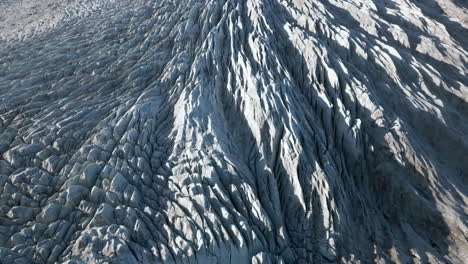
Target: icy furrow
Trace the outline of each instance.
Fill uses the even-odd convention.
[[[468,259],[467,198],[468,145],[467,8],[462,0],[405,1],[369,0],[283,0],[131,1],[89,0],[71,1],[23,0],[0,4],[0,98],[0,259],[6,263],[99,263],[105,261],[120,263],[465,263]]]

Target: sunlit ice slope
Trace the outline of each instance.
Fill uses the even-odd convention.
[[[468,184],[468,86],[467,72],[468,26],[467,3],[462,0],[157,0],[90,0],[30,1],[0,1],[0,263],[278,263],[468,263]]]

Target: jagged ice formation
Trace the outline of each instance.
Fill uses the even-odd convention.
[[[162,263],[468,263],[468,186],[468,80],[467,75],[468,18],[466,1],[458,0],[117,0],[17,0],[0,2],[0,263]]]

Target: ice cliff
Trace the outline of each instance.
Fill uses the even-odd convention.
[[[121,0],[14,0],[0,2],[0,263],[397,263],[468,263],[468,6],[465,0]]]

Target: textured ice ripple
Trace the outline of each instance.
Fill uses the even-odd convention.
[[[467,197],[468,148],[467,5],[463,0],[314,0],[220,0],[188,1],[176,0],[142,1],[83,0],[73,1],[24,0],[0,2],[0,141],[0,263],[102,263],[320,263],[464,263],[468,260]]]

